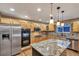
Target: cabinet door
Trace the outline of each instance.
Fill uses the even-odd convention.
[[[1,18],[1,23],[10,24],[11,24],[11,19],[9,18]]]
[[[35,24],[32,22],[31,21],[30,28],[31,26],[31,31],[34,31]]]
[[[46,26],[47,25],[43,24],[43,31],[46,31]]]
[[[49,31],[55,31],[55,25],[54,24],[50,24],[48,25]]]
[[[19,24],[19,20],[17,19],[11,19],[11,23],[14,24]]]
[[[73,26],[72,29],[73,27],[73,32],[79,32],[79,22],[73,22]]]
[[[40,24],[40,27],[41,31],[46,31],[46,24]]]
[[[27,22],[23,20],[19,20],[19,24],[24,28],[27,28]]]
[[[78,52],[79,50],[79,39],[78,41]]]

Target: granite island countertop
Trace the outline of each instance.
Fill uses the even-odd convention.
[[[37,43],[32,44],[32,48],[33,48],[37,51],[44,56],[57,56],[61,55],[66,48],[70,45],[70,42],[67,40],[61,40],[55,39],[57,40],[52,39],[48,39],[50,40],[47,40]]]

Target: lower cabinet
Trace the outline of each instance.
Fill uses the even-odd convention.
[[[74,50],[79,51],[79,40],[77,39],[69,39],[71,43],[69,47],[67,48]]]
[[[41,54],[32,47],[32,56],[44,56]]]

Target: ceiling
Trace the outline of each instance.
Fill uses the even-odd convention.
[[[50,6],[51,8],[50,3],[0,3],[0,11],[4,13],[6,15],[10,16],[14,16],[25,19],[37,21],[43,22],[47,22],[45,23],[49,22],[50,18],[50,9],[51,11]],[[64,20],[76,18],[79,18],[79,3],[54,3],[53,6],[53,16],[55,21],[58,19],[57,14],[57,9],[56,9],[59,5],[61,7],[60,10],[60,20],[62,18],[61,13],[62,10],[64,10]],[[40,12],[37,11],[37,8],[41,8],[42,11]],[[15,11],[11,11],[8,9],[13,8],[15,9]],[[29,17],[24,17],[27,16]]]

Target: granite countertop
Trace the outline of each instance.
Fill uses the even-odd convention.
[[[61,40],[55,39],[57,40],[52,39],[48,39],[50,40],[47,40],[37,43],[32,44],[32,47],[41,54],[45,56],[57,56],[61,55],[64,50],[70,45],[70,42],[67,40]]]
[[[71,38],[65,38],[69,40],[74,40],[78,41],[79,39]]]

